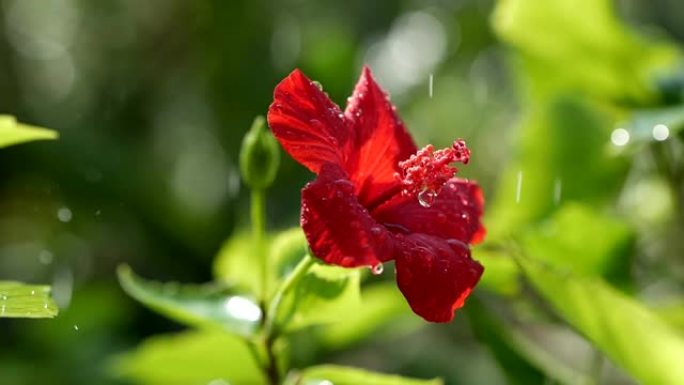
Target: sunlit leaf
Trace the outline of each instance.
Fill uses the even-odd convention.
[[[597,97],[615,101],[633,101],[647,103],[655,98],[655,75],[664,71],[675,63],[677,52],[674,46],[655,41],[648,41],[629,29],[616,15],[613,0],[549,0],[540,2],[536,0],[499,0],[496,9],[493,20],[498,35],[517,50],[526,69],[526,74],[534,93],[539,95],[560,90],[578,90]]]
[[[625,222],[615,218],[600,214],[586,205],[575,203],[570,203],[563,206],[548,220],[525,233],[522,242],[527,253],[535,256],[551,265],[567,269],[582,275],[602,275],[613,278],[623,278],[628,276],[630,266],[628,257],[635,240],[634,232]]]
[[[543,218],[566,201],[579,201],[593,206],[614,201],[623,184],[629,160],[609,149],[611,120],[589,103],[574,97],[562,96],[543,101],[531,107],[528,117],[524,120],[520,140],[521,149],[519,155],[504,171],[496,198],[491,209],[487,210],[487,225],[491,239],[508,235],[512,232],[522,229],[530,223]]]
[[[473,258],[484,266],[486,273],[482,275],[478,287],[492,291],[502,295],[513,295],[518,293],[520,289],[519,274],[518,266],[510,256],[502,251],[492,250],[482,247],[477,247],[472,250],[473,254]]]
[[[260,263],[256,256],[251,235],[247,232],[239,232],[226,241],[219,252],[214,263],[214,274],[217,280],[236,286],[247,292],[258,294],[262,291]],[[268,252],[267,256],[269,265],[268,274],[268,290],[272,293],[278,285],[294,268],[298,262],[306,253],[308,248],[305,237],[301,228],[297,227],[277,233],[266,238]]]
[[[285,278],[288,274],[292,272],[297,264],[308,252],[308,245],[303,231],[300,227],[296,227],[277,233],[274,237],[270,245],[269,262],[275,275],[276,282]]]
[[[246,232],[238,232],[229,238],[221,248],[214,263],[214,274],[217,280],[224,282],[232,286],[236,286],[246,291],[257,294],[261,292],[261,281],[259,261],[254,254],[253,241],[250,233]]]
[[[189,331],[174,335],[165,335],[149,338],[134,350],[117,357],[111,366],[112,372],[119,377],[134,381],[142,385],[206,385],[215,381],[219,383],[261,385],[266,383],[245,342],[239,338],[223,332],[203,330],[205,331]]]
[[[359,342],[365,341],[370,338],[395,334],[399,332],[412,330],[424,324],[420,318],[416,317],[397,288],[394,282],[371,285],[363,288],[361,295],[361,305],[352,312],[348,313],[342,322],[333,323],[319,330],[319,341],[328,348],[340,349]]]
[[[191,285],[175,283],[162,283],[144,280],[134,274],[128,266],[121,266],[118,270],[119,282],[127,293],[148,307],[174,320],[193,326],[219,328],[239,335],[248,336],[254,333],[260,324],[262,313],[259,307],[252,299],[237,294],[233,291],[219,285]]]
[[[292,289],[287,291],[282,298],[276,318],[277,327],[290,331],[314,324],[324,324],[345,319],[348,314],[358,308],[360,301],[360,272],[356,269],[350,269],[316,263],[314,263]]]
[[[332,365],[322,365],[308,368],[304,370],[296,376],[296,380],[291,384],[302,385],[327,385],[331,384],[338,385],[357,385],[361,384],[366,385],[443,385],[442,380],[438,379],[423,380],[410,378],[367,371],[362,369]]]
[[[597,277],[582,277],[566,272],[561,272],[528,258],[519,258],[520,263],[533,286],[563,319],[586,337],[615,363],[643,384],[675,385],[684,383],[684,338],[673,328],[651,311],[634,299],[620,292]]]
[[[680,299],[680,300],[658,306],[653,308],[653,311],[657,314],[663,319],[678,330],[684,335],[684,299]]]
[[[33,285],[12,281],[0,281],[0,318],[52,318],[58,315],[58,309],[50,296],[50,286],[42,285]]]
[[[0,115],[0,148],[27,142],[38,140],[56,139],[58,137],[58,133],[52,130],[18,123],[14,117],[9,115]]]

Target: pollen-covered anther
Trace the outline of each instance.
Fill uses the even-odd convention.
[[[418,196],[421,192],[428,191],[438,194],[442,187],[448,180],[454,176],[458,169],[450,164],[456,162],[467,164],[470,157],[470,151],[463,140],[459,139],[453,142],[451,147],[435,151],[433,145],[428,145],[418,151],[406,160],[399,162],[400,171],[395,175],[403,186],[402,193],[407,196],[413,195]]]

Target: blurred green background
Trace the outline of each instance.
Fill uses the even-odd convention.
[[[563,210],[556,225],[597,222],[586,209],[610,214],[610,233],[596,238],[618,237],[625,250],[600,273],[614,285],[644,300],[682,297],[681,185],[675,177],[681,148],[670,140],[655,144],[648,131],[666,106],[681,108],[684,70],[676,71],[678,46],[684,44],[684,3],[677,0],[554,1],[544,5],[520,1],[495,1],[323,1],[303,0],[267,1],[1,0],[0,5],[0,112],[17,116],[18,120],[60,131],[60,141],[27,144],[0,150],[0,278],[50,284],[62,314],[54,320],[0,320],[0,384],[124,384],[107,373],[109,357],[129,349],[150,335],[180,330],[178,325],[144,309],[122,293],[114,273],[117,264],[130,263],[142,276],[189,282],[210,281],[213,257],[227,237],[247,223],[248,192],[241,184],[236,164],[240,142],[255,115],[266,113],[274,86],[296,66],[321,83],[331,98],[343,106],[364,63],[370,65],[396,105],[419,145],[447,146],[455,137],[465,138],[474,156],[461,175],[478,180],[485,190],[491,241],[503,240],[520,229],[554,215],[559,200],[572,200],[581,206]],[[468,322],[486,325],[485,321],[462,315],[451,325],[416,325],[415,320],[398,323],[394,334],[319,359],[419,377],[444,377],[448,384],[514,384]],[[286,156],[268,199],[269,228],[286,228],[298,223],[300,189],[313,176]],[[592,351],[579,337],[530,321],[525,305],[515,311],[527,334],[583,361]],[[566,258],[587,239],[568,236],[560,247],[549,245],[549,228],[541,227],[521,240],[529,252],[537,251],[550,261]],[[492,267],[492,283],[484,283],[481,300],[497,309],[511,297],[488,298],[507,290]],[[634,384],[627,374],[607,363],[605,384]],[[630,127],[631,141],[624,147],[614,129]],[[593,251],[605,245],[590,242]]]

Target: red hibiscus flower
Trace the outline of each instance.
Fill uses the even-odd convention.
[[[293,158],[316,174],[317,178],[302,189],[301,224],[313,254],[327,263],[346,267],[369,266],[376,272],[380,271],[383,263],[394,259],[398,286],[415,313],[431,322],[447,322],[453,319],[455,310],[461,307],[483,272],[483,267],[471,258],[468,244],[479,242],[486,234],[480,220],[483,210],[483,194],[476,183],[453,177],[457,169],[449,164],[456,161],[467,163],[470,154],[463,141],[456,141],[451,148],[435,151],[431,145],[418,150],[384,91],[375,82],[369,69],[365,67],[344,112],[334,104],[322,90],[299,70],[295,70],[275,88],[273,102],[268,111],[268,123],[274,135]]]

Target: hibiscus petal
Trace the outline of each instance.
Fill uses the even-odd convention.
[[[274,102],[270,105],[267,117],[269,125],[273,133],[286,151],[296,160],[317,174],[324,163],[344,164],[348,153],[352,145],[351,132],[340,108],[335,104],[309,79],[300,71],[296,69],[276,86],[274,93]]]
[[[345,111],[345,116],[355,134],[354,156],[350,158],[348,168],[351,179],[355,186],[359,200],[365,207],[373,207],[378,199],[382,200],[382,196],[389,190],[395,189],[398,184],[393,175],[399,170],[398,162],[408,158],[417,151],[416,146],[396,112],[396,108],[390,103],[387,95],[375,81],[369,68],[365,67]]]
[[[453,177],[441,190],[430,207],[423,207],[415,196],[406,196],[398,193],[391,199],[376,209],[372,211],[372,216],[379,222],[391,228],[400,229],[406,232],[427,234],[447,239],[456,239],[466,243],[473,244],[480,242],[484,237],[486,231],[481,221],[483,211],[484,199],[481,189],[476,183]]]
[[[479,280],[484,270],[482,266],[470,257],[470,251],[467,245],[455,240],[446,240],[422,234],[412,234],[407,236],[398,235],[399,246],[396,258],[396,276],[398,285],[413,311],[428,321],[435,322],[448,322],[453,319],[455,310],[463,306],[465,300]]]
[[[302,191],[302,201],[301,224],[313,254],[327,263],[345,267],[374,266],[393,257],[393,237],[387,229],[377,223],[359,202],[354,194],[354,188],[343,170],[338,165],[328,164],[322,167],[317,179],[306,185]]]

